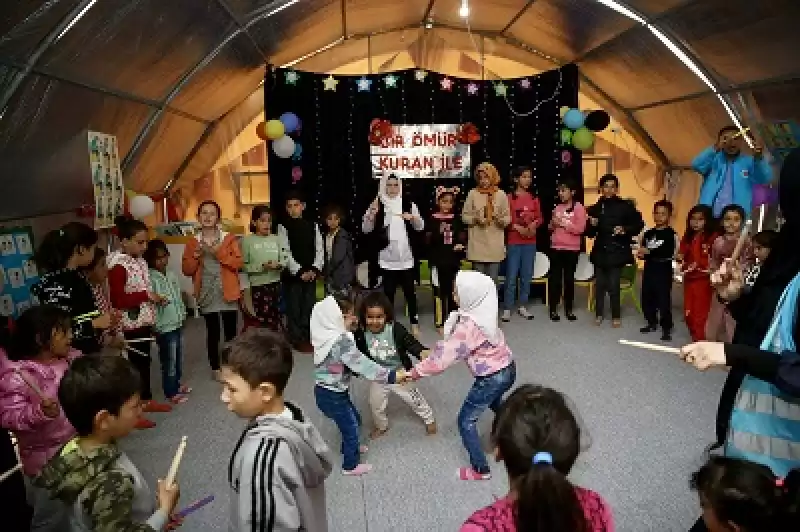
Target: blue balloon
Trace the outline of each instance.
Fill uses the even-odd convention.
[[[563,122],[569,129],[576,130],[582,127],[584,123],[585,117],[581,111],[577,109],[571,109],[564,115]]]
[[[295,142],[295,149],[293,154],[292,157],[293,160],[300,160],[302,156],[302,147],[299,142]]]
[[[296,130],[299,124],[299,120],[296,114],[289,112],[287,112],[282,114],[279,118],[280,121],[284,126],[285,133],[290,133]]]

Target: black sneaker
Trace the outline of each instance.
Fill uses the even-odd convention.
[[[556,312],[552,312],[551,311],[550,316],[551,321],[556,322],[560,321],[561,318],[560,317]]]
[[[577,317],[571,312],[567,312],[566,311],[565,316],[568,321],[576,321],[577,319]]]
[[[672,340],[671,331],[667,330],[664,330],[662,334],[661,339],[663,341],[670,341]]]
[[[657,327],[652,325],[648,325],[646,326],[641,328],[640,331],[642,333],[648,333],[653,332],[657,330]]]

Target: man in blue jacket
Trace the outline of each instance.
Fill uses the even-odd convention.
[[[715,145],[706,149],[695,158],[692,164],[693,169],[704,177],[700,193],[699,204],[711,206],[715,217],[719,217],[724,207],[730,204],[740,205],[749,216],[752,211],[752,188],[754,184],[768,184],[772,178],[772,168],[763,156],[763,148],[757,145],[752,156],[741,153],[744,138],[736,126],[726,126],[719,131],[718,139]]]

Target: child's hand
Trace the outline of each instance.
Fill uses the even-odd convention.
[[[161,305],[165,305],[168,301],[168,299],[161,295],[156,293],[150,293],[149,296],[150,301],[155,304],[161,306]]]
[[[590,224],[593,226],[597,226],[599,222],[599,219],[595,217],[589,217],[588,219]]]
[[[176,506],[180,495],[180,491],[177,483],[167,486],[166,487],[165,480],[159,479],[158,482],[158,492],[157,497],[159,509],[170,515],[174,512]]]
[[[49,399],[43,399],[40,404],[43,414],[50,419],[54,419],[58,417],[60,413],[60,408],[58,404],[55,400]]]
[[[414,218],[413,214],[407,213],[403,213],[401,216],[404,221],[410,221],[414,219]]]
[[[111,327],[112,321],[111,314],[105,313],[91,321],[93,328],[100,329],[107,329]]]
[[[179,517],[172,515],[170,515],[166,528],[167,531],[175,530],[181,526],[182,526],[184,519],[183,517]]]
[[[426,359],[431,355],[431,351],[427,349],[422,351],[421,350],[419,357],[421,360],[425,360]]]
[[[459,252],[465,250],[464,245],[460,244],[456,244],[453,249],[454,251]]]
[[[679,357],[691,364],[698,370],[703,371],[712,367],[718,367],[725,366],[727,362],[724,350],[724,343],[702,341],[687,345],[681,348]]]

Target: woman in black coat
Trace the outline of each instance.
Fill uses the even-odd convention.
[[[614,174],[606,174],[600,179],[599,184],[602,195],[598,202],[587,209],[589,223],[585,235],[595,239],[590,258],[594,266],[596,283],[595,300],[596,324],[600,325],[603,319],[605,295],[608,291],[611,304],[612,326],[616,328],[621,325],[620,282],[622,267],[634,263],[631,246],[633,239],[645,228],[642,216],[631,201],[618,197],[619,181]]]

